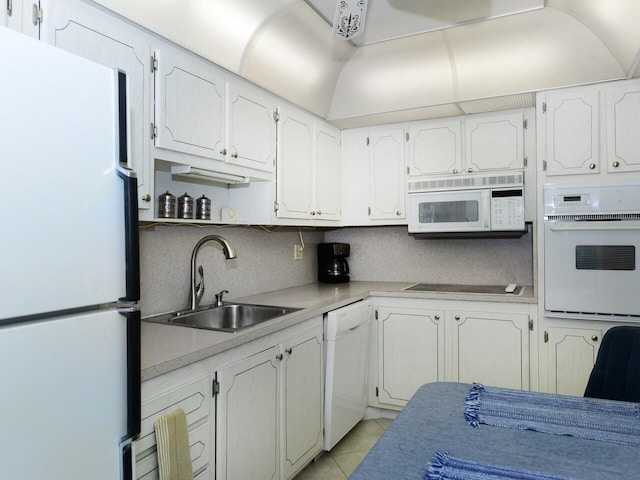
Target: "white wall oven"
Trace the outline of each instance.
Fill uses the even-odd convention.
[[[554,313],[576,315],[637,316],[640,321],[640,271],[638,267],[638,254],[640,250],[640,185],[605,185],[559,186],[547,185],[544,189],[544,281],[545,311]]]
[[[435,178],[412,178],[408,186],[408,233],[421,234],[477,234],[504,236],[508,232],[516,232],[512,236],[520,236],[526,231],[524,217],[524,196],[523,173],[517,172],[504,175],[480,176],[462,176]]]

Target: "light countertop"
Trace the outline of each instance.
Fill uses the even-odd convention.
[[[350,282],[343,284],[324,284],[316,283],[235,299],[234,302],[284,306],[302,309],[292,313],[234,333],[221,332],[146,322],[142,321],[142,381],[147,380],[225,351],[354,302],[372,296],[382,296],[427,299],[468,300],[508,303],[536,303],[536,299],[532,287],[527,287],[522,295],[494,295],[459,293],[402,291],[415,283],[395,282]]]

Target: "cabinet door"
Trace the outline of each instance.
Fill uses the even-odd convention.
[[[405,218],[405,201],[406,183],[404,145],[404,132],[402,128],[384,128],[370,128],[370,219],[374,220],[395,219]]]
[[[234,164],[269,172],[273,171],[275,165],[276,143],[276,126],[274,116],[276,107],[274,101],[265,95],[260,94],[257,90],[234,82],[227,82],[227,138],[226,142],[227,154],[227,161]]]
[[[341,135],[342,197],[344,201],[341,208],[343,226],[369,225],[369,164],[368,127],[354,129],[342,130]]]
[[[461,119],[457,119],[430,121],[414,124],[409,127],[409,157],[410,175],[426,175],[459,173],[462,169],[462,160],[461,147],[462,143],[461,126]]]
[[[634,82],[634,86],[627,85],[623,87],[607,88],[606,93],[607,144],[607,172],[619,172],[640,171],[640,137],[638,133],[640,129],[640,84]]]
[[[282,437],[283,463],[283,478],[290,478],[316,455],[322,451],[323,443],[323,347],[322,332],[319,328],[316,333],[299,336],[283,345],[285,362],[284,364],[282,397],[283,401],[283,433]]]
[[[220,160],[225,160],[224,139],[224,106],[225,80],[212,65],[200,60],[194,56],[168,47],[155,51],[158,67],[155,73],[155,122],[157,130],[155,146],[175,151]]]
[[[313,194],[313,121],[312,117],[302,112],[286,109],[282,109],[280,113],[280,119],[278,123],[278,136],[277,185],[277,216],[284,218],[311,218],[311,213],[314,209]]]
[[[217,379],[219,383],[219,393],[217,397],[216,448],[216,479],[279,479],[280,470],[278,436],[279,432],[279,386],[281,370],[280,349],[274,347],[217,372]]]
[[[516,314],[452,311],[452,380],[465,383],[479,382],[487,385],[517,389],[529,390],[529,316],[524,314]]]
[[[62,1],[51,4],[47,11],[47,21],[42,26],[46,29],[43,35],[47,41],[58,47],[127,74],[127,86],[129,154],[129,165],[137,174],[140,209],[148,210],[152,207],[153,190],[151,170],[150,147],[150,78],[149,63],[150,45],[130,27],[87,5],[75,2],[72,7]]]
[[[599,172],[600,152],[599,91],[595,89],[576,92],[549,92],[546,97],[545,121],[547,175],[561,175]]]
[[[549,389],[553,393],[580,396],[584,395],[587,383],[596,359],[603,331],[599,329],[592,329],[551,327],[545,333],[545,340],[547,344]]]
[[[377,311],[379,356],[378,375],[378,399],[380,403],[397,406],[404,406],[420,386],[426,383],[444,380],[444,312],[437,311],[403,308],[379,307]]]
[[[518,169],[524,168],[524,115],[521,111],[508,113],[475,115],[465,118],[465,166],[468,173],[483,171]]]
[[[315,131],[315,161],[314,165],[315,181],[315,217],[323,220],[340,220],[341,194],[340,131],[328,125],[317,123]]]

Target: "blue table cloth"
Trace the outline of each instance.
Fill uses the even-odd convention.
[[[422,478],[426,466],[437,452],[446,452],[455,457],[486,463],[524,469],[564,477],[589,480],[618,479],[640,479],[640,448],[632,446],[532,431],[482,425],[478,430],[467,424],[465,418],[465,398],[471,385],[454,383],[432,383],[421,387],[356,470],[350,478],[354,480],[394,480]]]

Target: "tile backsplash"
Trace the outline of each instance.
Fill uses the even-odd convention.
[[[232,227],[169,225],[150,225],[140,229],[141,284],[141,307],[143,316],[166,312],[186,307],[189,288],[190,258],[193,247],[204,235],[215,234],[225,237],[237,250],[237,259],[225,260],[220,245],[212,242],[203,246],[199,253],[198,264],[203,266],[206,290],[202,300],[203,305],[212,303],[216,293],[224,289],[229,291],[227,298],[231,299],[315,282],[317,278],[316,244],[322,242],[345,242],[351,245],[350,267],[352,280],[505,285],[509,283],[533,285],[533,248],[531,231],[519,239],[422,240],[409,235],[405,226],[381,227],[352,227],[326,231],[309,229],[286,228]],[[305,245],[303,260],[293,260],[293,244],[300,244],[300,232]]]

